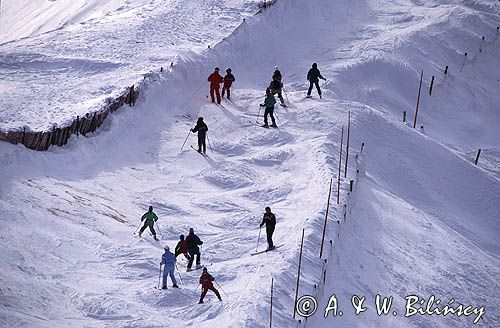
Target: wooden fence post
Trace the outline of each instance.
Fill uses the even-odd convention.
[[[432,92],[434,80],[434,78],[436,77],[432,76],[431,81],[429,92],[429,96],[433,95],[432,94]]]
[[[460,69],[461,72],[466,63],[468,53],[466,51],[464,55],[464,60],[462,65]]]
[[[326,230],[327,221],[329,209],[330,200],[332,185],[333,179],[332,177],[330,181],[329,190],[327,204],[323,229],[322,238],[320,249],[320,257],[321,259],[322,255]]]
[[[341,168],[342,156],[343,140],[344,128],[342,125],[341,136],[340,153],[339,157],[339,161],[338,178],[338,185],[337,200],[337,204],[339,204],[340,194],[340,184]]]
[[[414,121],[413,128],[417,127],[416,126],[418,111],[419,107],[419,103],[421,91],[423,76],[423,69],[421,72],[421,75],[419,87],[417,99],[416,108],[414,119]]]
[[[406,122],[406,111],[403,111],[403,122]]]
[[[481,151],[481,149],[479,149],[475,160],[475,165],[477,165]]]
[[[300,276],[301,266],[302,252],[303,248],[303,244],[305,229],[303,228],[302,234],[300,251],[299,256],[298,270],[296,288],[296,292],[294,305],[294,309],[293,318],[295,319],[297,303],[298,299],[299,286]]]

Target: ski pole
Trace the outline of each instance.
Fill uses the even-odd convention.
[[[228,295],[224,290],[220,284],[214,279],[214,281],[218,286],[224,293],[228,298],[229,296]]]
[[[259,111],[256,119],[256,123],[259,124],[258,118],[260,117],[260,114],[262,106],[259,105]]]
[[[207,135],[207,138],[210,150],[213,151],[211,145],[210,140],[208,135],[208,131],[206,137]]]
[[[135,235],[138,231],[140,228],[142,224],[142,220],[139,224],[139,225],[133,234]]]
[[[281,126],[282,124],[278,117],[276,113],[274,113],[274,115],[276,119],[279,123]]]
[[[197,290],[200,285],[199,283],[195,289],[196,292]]]
[[[181,152],[183,148],[189,137],[191,133],[191,129],[188,133],[188,134],[181,148]]]
[[[160,287],[161,281],[161,272],[162,274],[161,263],[160,265],[159,278],[158,285],[158,289],[162,288]]]
[[[177,263],[175,263],[175,266],[180,279],[181,284],[183,284],[183,281],[180,273],[177,266]]]
[[[160,236],[160,238],[164,239],[163,238],[163,236],[159,227],[159,225],[160,224],[156,223],[156,227]]]
[[[260,239],[262,226],[260,226],[259,231],[258,239],[257,243],[256,250],[257,251]]]
[[[287,94],[285,90],[284,85],[283,85],[282,89],[285,94],[288,104],[289,102],[289,100]]]

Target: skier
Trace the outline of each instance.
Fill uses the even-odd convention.
[[[276,223],[276,219],[275,215],[271,212],[270,206],[265,208],[265,213],[263,217],[263,219],[260,225],[260,229],[265,223],[266,227],[266,231],[268,246],[267,250],[271,250],[275,248],[275,247],[272,240],[272,236],[274,232]]]
[[[269,88],[272,94],[277,94],[282,106],[286,106],[282,95],[282,89],[283,85],[282,80],[282,75],[278,68],[279,67],[275,67],[275,70],[272,77],[272,80],[268,88]]]
[[[178,288],[174,274],[176,259],[176,257],[170,251],[169,246],[165,246],[164,248],[165,252],[162,256],[162,259],[159,266],[164,265],[163,272],[162,289],[167,289],[167,276],[169,275],[171,279],[173,284],[173,288]]]
[[[219,74],[219,69],[220,68],[216,67],[213,73],[208,77],[208,81],[210,82],[210,94],[212,103],[215,102],[214,92],[215,92],[217,99],[217,103],[221,105],[221,98],[219,90],[220,88],[220,83],[223,83],[224,81],[223,77]]]
[[[268,121],[268,114],[271,118],[272,122],[271,127],[277,127],[274,116],[274,105],[276,104],[276,100],[274,96],[270,91],[269,89],[270,88],[266,89],[266,97],[264,101],[264,104],[260,104],[261,107],[265,107],[264,119],[264,123],[263,127],[268,128],[269,128]]]
[[[139,236],[140,238],[142,234],[146,227],[149,227],[154,239],[157,240],[156,233],[154,229],[154,223],[159,219],[153,211],[153,207],[151,206],[150,205],[148,212],[145,213],[141,218],[141,222],[145,220],[145,222],[143,226],[140,230],[139,232]]]
[[[222,97],[223,99],[226,89],[227,91],[227,99],[230,100],[230,89],[232,85],[232,84],[235,80],[234,74],[233,76],[231,68],[227,68],[226,71],[227,74],[223,77],[224,81],[222,92]]]
[[[310,98],[313,86],[313,84],[315,85],[318,92],[318,94],[321,100],[322,95],[321,90],[319,84],[319,79],[327,80],[321,75],[321,74],[318,68],[317,67],[317,63],[312,63],[312,68],[308,71],[307,75],[307,79],[310,83],[309,88],[307,94],[307,98]]]
[[[199,282],[202,286],[202,293],[198,304],[200,304],[204,303],[203,300],[208,291],[208,290],[212,290],[216,295],[218,297],[219,301],[222,301],[222,299],[219,292],[218,291],[213,285],[212,281],[215,281],[215,277],[214,279],[213,276],[209,274],[206,267],[205,268],[204,266],[202,275],[200,277]]]
[[[190,228],[189,234],[186,238],[186,242],[188,247],[188,251],[190,258],[187,267],[187,272],[191,271],[191,269],[194,259],[195,254],[196,256],[196,267],[197,269],[201,267],[200,262],[201,262],[201,258],[200,251],[198,246],[203,244],[203,243],[198,236],[194,234],[194,229]]]
[[[203,122],[203,117],[199,117],[196,125],[193,129],[189,130],[194,133],[198,132],[198,152],[202,153],[200,152],[206,153],[206,142],[205,144],[206,135],[208,128],[204,121]]]
[[[176,257],[181,254],[183,254],[188,261],[190,260],[190,257],[188,253],[188,247],[183,234],[180,235],[180,240],[176,246],[175,249],[175,257]]]

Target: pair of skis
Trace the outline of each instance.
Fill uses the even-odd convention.
[[[209,158],[209,156],[205,153],[199,151],[194,147],[191,145],[190,144],[191,148],[204,157]]]
[[[256,251],[258,252],[251,253],[252,256],[265,253],[275,250],[285,245],[283,244],[279,245],[274,247],[275,248],[270,249],[266,249],[261,251]]]

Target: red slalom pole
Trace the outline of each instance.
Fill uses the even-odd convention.
[[[269,327],[272,328],[272,318],[273,302],[273,279],[272,277],[271,288],[271,292],[270,309],[270,323]]]
[[[350,135],[350,120],[351,114],[349,110],[348,119],[347,137],[346,149],[346,153],[345,168],[344,177],[347,177],[348,167],[348,157],[349,153]]]
[[[299,257],[298,271],[296,287],[296,292],[294,305],[294,309],[293,318],[295,319],[297,304],[299,287],[300,275],[301,267],[301,263],[303,246],[304,234],[305,230],[303,227],[302,235],[300,252]]]
[[[338,178],[338,185],[337,200],[337,204],[339,204],[340,189],[341,169],[342,156],[343,138],[344,132],[344,128],[342,125],[341,136],[340,153],[339,157],[339,161]]]
[[[328,197],[327,206],[325,216],[324,225],[323,229],[321,245],[320,250],[320,259],[322,256],[324,242],[326,231],[327,220],[328,216],[329,208],[331,194],[332,184],[333,178],[331,178],[330,183]]]

